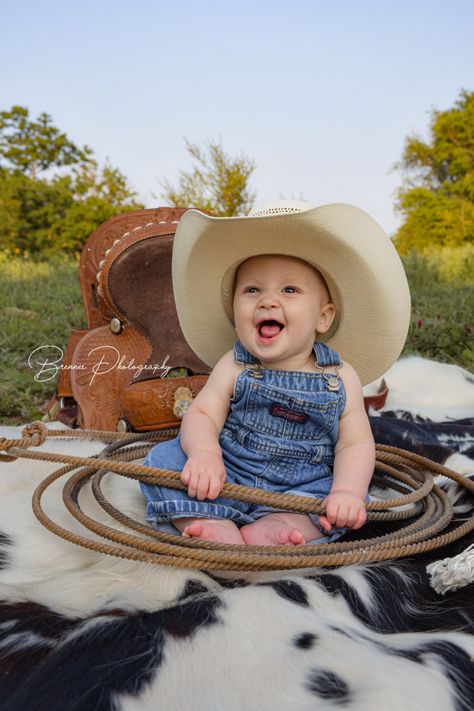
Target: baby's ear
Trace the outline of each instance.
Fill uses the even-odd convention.
[[[322,309],[319,318],[317,328],[317,333],[326,333],[329,329],[334,319],[336,314],[336,310],[334,304],[328,302]]]

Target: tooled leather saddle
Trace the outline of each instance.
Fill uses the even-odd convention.
[[[131,212],[109,219],[94,232],[85,244],[80,257],[80,280],[88,327],[84,330],[72,330],[57,385],[60,410],[54,416],[69,425],[98,430],[143,431],[177,426],[187,406],[207,380],[209,369],[189,348],[180,328],[173,297],[171,277],[171,261],[173,238],[180,218],[186,210],[165,207]]]

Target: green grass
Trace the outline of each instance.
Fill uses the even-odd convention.
[[[79,282],[77,261],[70,259],[56,259],[45,262],[36,262],[0,252],[0,421],[4,424],[19,424],[42,417],[42,410],[54,393],[55,380],[35,380],[39,367],[31,368],[28,363],[29,355],[38,347],[52,345],[65,350],[72,327],[82,328],[86,326]]]
[[[413,252],[403,260],[410,287],[412,302],[412,312],[410,328],[403,354],[418,354],[442,362],[457,364],[474,372],[474,247],[469,246],[458,250],[439,250],[436,255],[420,255]]]
[[[41,417],[45,406],[54,393],[55,379],[40,382],[34,379],[39,367],[31,368],[28,363],[29,355],[38,347],[49,345],[65,350],[71,329],[86,327],[78,275],[78,264],[77,260],[56,258],[45,262],[37,262],[0,252],[0,424],[21,424]],[[443,250],[423,256],[412,253],[404,261],[410,285],[413,304],[411,326],[403,354],[417,354],[443,362],[454,363],[474,372],[474,248],[462,248],[464,252]]]

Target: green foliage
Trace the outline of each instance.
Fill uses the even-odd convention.
[[[78,252],[90,234],[104,221],[119,213],[144,207],[135,201],[135,194],[128,188],[126,179],[119,170],[107,164],[100,170],[89,147],[78,148],[66,136],[53,126],[48,114],[41,114],[36,121],[30,119],[26,108],[16,106],[0,113],[0,246],[14,253],[45,257],[65,252],[72,253]]]
[[[412,250],[403,260],[409,283],[412,299],[412,314],[409,332],[403,354],[415,353],[438,361],[457,364],[474,372],[474,271],[472,267],[474,260],[474,245],[467,245],[457,249],[443,249],[438,252],[434,250],[427,254],[420,254]]]
[[[36,121],[30,120],[28,108],[14,105],[11,110],[0,112],[0,166],[17,171],[35,179],[38,172],[54,167],[66,166],[89,161],[92,151],[86,146],[80,149],[55,127],[51,124],[51,117],[45,113],[40,114]]]
[[[448,246],[453,247],[468,243],[474,243],[474,92],[462,91],[453,108],[445,111],[432,110],[429,139],[427,143],[417,136],[409,136],[406,140],[402,159],[396,167],[404,172],[404,185],[398,192],[397,207],[404,217],[404,221],[396,236],[396,246],[400,253],[405,254],[412,248],[422,252],[433,246]]]
[[[468,288],[474,285],[474,244],[466,244],[459,247],[428,248],[421,254],[412,249],[402,260],[410,280],[410,285],[415,288],[424,288],[448,282],[461,284]]]
[[[235,216],[249,213],[255,199],[255,194],[249,190],[248,181],[255,167],[254,163],[242,155],[236,158],[232,158],[226,155],[221,144],[209,140],[206,145],[206,150],[202,150],[196,145],[191,143],[185,139],[186,149],[195,163],[192,172],[180,172],[178,187],[174,187],[167,181],[161,181],[164,188],[163,198],[171,205],[177,207],[187,207],[191,206],[219,216]]]

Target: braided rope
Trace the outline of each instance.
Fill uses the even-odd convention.
[[[102,477],[111,472],[130,478],[186,491],[178,472],[130,463],[146,454],[153,443],[176,436],[176,430],[121,434],[109,432],[69,430],[48,430],[43,423],[33,423],[22,431],[21,439],[0,439],[0,460],[10,461],[18,457],[58,462],[67,464],[46,477],[35,490],[32,503],[35,516],[48,530],[70,542],[98,552],[148,563],[207,570],[274,570],[337,566],[362,562],[388,560],[426,552],[451,543],[474,530],[474,515],[459,525],[443,533],[452,524],[453,510],[446,493],[433,483],[433,475],[442,475],[455,481],[474,495],[474,483],[461,475],[414,453],[382,445],[376,445],[375,478],[401,494],[398,498],[367,503],[368,521],[412,521],[397,530],[374,538],[315,545],[289,546],[250,546],[222,544],[159,532],[117,510],[104,496],[101,487]],[[322,500],[258,490],[226,483],[220,494],[225,497],[302,513],[323,513]],[[75,470],[63,487],[63,501],[70,513],[87,529],[116,545],[76,534],[58,525],[43,510],[41,500],[45,490],[55,481]],[[83,457],[27,450],[27,446],[43,444],[48,436],[99,439],[111,443],[96,457]],[[97,503],[123,527],[130,529],[135,533],[114,529],[89,517],[78,504],[79,491],[89,482]],[[149,441],[147,445],[135,446],[142,441]]]

